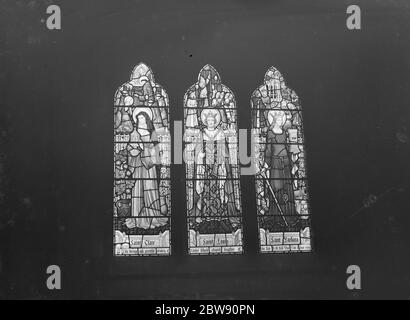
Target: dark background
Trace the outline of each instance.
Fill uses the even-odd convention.
[[[0,298],[186,298],[190,299],[229,298],[259,299],[270,298],[410,298],[410,204],[409,189],[410,9],[409,1],[249,0],[148,0],[69,0],[64,1],[36,0],[28,1],[0,0]],[[156,80],[166,88],[170,97],[173,120],[182,120],[184,92],[196,81],[199,70],[208,62],[217,68],[224,83],[235,92],[238,103],[240,128],[250,128],[250,94],[261,84],[266,70],[273,64],[283,73],[288,85],[296,90],[302,101],[308,161],[315,253],[296,255],[256,255],[258,245],[253,178],[242,177],[246,237],[245,256],[188,257],[184,250],[186,245],[184,167],[173,167],[173,229],[174,255],[169,258],[112,258],[112,219],[113,96],[117,87],[128,80],[132,68],[141,60],[154,70]],[[63,290],[53,293],[46,289],[46,267],[51,264],[62,266]],[[346,27],[346,7],[351,4],[360,4],[363,14],[363,30],[350,32]],[[363,275],[363,290],[352,292],[346,289],[346,268],[353,264],[360,265]],[[49,31],[45,24],[47,5],[58,3],[62,10],[62,31]]]

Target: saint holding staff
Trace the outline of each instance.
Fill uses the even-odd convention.
[[[269,126],[266,138],[266,146],[264,154],[264,158],[265,162],[264,167],[259,174],[263,179],[265,188],[265,194],[267,195],[266,204],[265,223],[273,225],[273,228],[283,230],[283,228],[290,228],[298,222],[298,217],[296,211],[293,184],[292,170],[293,164],[291,158],[291,154],[288,148],[288,140],[286,131],[284,129],[287,119],[287,115],[285,111],[279,110],[272,110],[267,113]]]

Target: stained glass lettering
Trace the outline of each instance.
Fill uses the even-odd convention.
[[[251,101],[253,117],[253,135],[255,150],[257,206],[261,253],[311,252],[311,229],[309,201],[306,168],[306,151],[304,145],[304,136],[301,106],[296,92],[287,87],[283,77],[277,69],[272,67],[266,72],[264,84],[253,93]]]
[[[114,144],[114,256],[169,256],[171,251],[170,243],[171,210],[170,157],[169,112],[169,98],[163,87],[156,83],[152,70],[146,65],[141,63],[134,68],[130,80],[121,86],[115,94],[114,107],[115,138]]]
[[[184,99],[185,117],[185,131],[184,135],[185,147],[186,181],[189,242],[189,254],[196,255],[238,254],[243,252],[242,239],[242,215],[240,185],[240,170],[238,162],[238,138],[236,102],[233,92],[227,87],[221,83],[221,79],[217,71],[211,66],[207,65],[199,73],[198,82],[191,87],[187,92]]]

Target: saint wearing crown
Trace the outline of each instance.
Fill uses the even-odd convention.
[[[229,148],[226,135],[221,126],[221,112],[215,109],[206,109],[201,112],[201,118],[202,126],[201,135],[197,146],[195,170],[195,194],[191,208],[190,216],[194,219],[197,226],[197,230],[201,233],[228,233],[234,231],[240,223],[239,219],[240,213],[236,204],[235,197],[232,170],[232,164],[230,163]]]

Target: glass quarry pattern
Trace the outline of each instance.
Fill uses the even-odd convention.
[[[256,189],[258,220],[260,236],[260,249],[262,253],[311,252],[311,241],[310,212],[307,183],[304,138],[301,107],[297,93],[286,86],[284,79],[280,72],[272,66],[266,74],[263,85],[254,92],[251,99],[252,113],[252,136],[254,140],[256,173]]]
[[[147,65],[141,63],[133,69],[130,81],[122,85],[116,92],[114,102],[114,120],[115,126],[114,137],[114,256],[167,256],[171,254],[170,237],[171,214],[170,175],[170,145],[169,122],[169,100],[166,91],[156,82],[152,71]]]
[[[238,142],[237,115],[235,98],[231,90],[222,84],[218,72],[211,66],[207,65],[199,73],[198,82],[189,89],[184,98],[184,118],[185,130],[184,134],[186,174],[187,207],[189,240],[189,255],[239,254],[243,252],[242,239],[242,222],[240,184],[240,170],[238,162]]]

